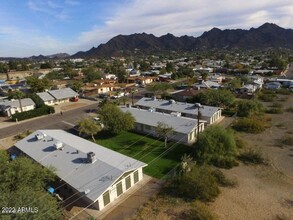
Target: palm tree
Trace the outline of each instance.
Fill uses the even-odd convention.
[[[98,132],[102,130],[102,126],[94,121],[93,118],[87,117],[89,118],[84,118],[78,122],[79,130],[79,134],[85,133],[83,134],[89,135],[91,136],[94,142],[95,142],[95,140],[94,135],[98,133]]]
[[[25,95],[22,91],[18,90],[14,91],[11,95],[12,98],[18,99],[20,108],[20,111],[23,112],[22,104],[21,99],[25,97]]]
[[[166,149],[167,145],[167,141],[169,137],[170,136],[172,135],[174,131],[173,128],[163,122],[158,122],[156,129],[156,132],[159,136],[164,137],[165,147]]]

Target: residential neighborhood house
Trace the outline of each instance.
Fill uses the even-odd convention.
[[[44,104],[49,105],[56,105],[62,103],[69,102],[71,98],[75,98],[78,97],[78,93],[77,93],[70,88],[63,88],[65,89],[52,90],[45,92],[37,93],[37,94],[44,102]]]
[[[198,120],[184,117],[181,117],[179,113],[177,114],[167,114],[156,112],[150,110],[146,110],[135,108],[130,107],[130,108],[125,107],[121,107],[122,112],[130,112],[135,119],[135,131],[145,134],[150,134],[153,136],[157,137],[159,136],[156,131],[159,121],[164,123],[173,129],[173,133],[169,135],[168,138],[174,141],[179,142],[186,144],[190,144],[195,142],[198,132],[202,132],[204,129],[204,121],[200,120],[198,123]],[[199,128],[197,127],[199,122]]]
[[[133,186],[143,179],[143,169],[147,164],[106,148],[84,139],[61,130],[38,130],[16,143],[15,146],[23,153],[45,167],[51,166],[55,167],[57,176],[66,183],[68,188],[72,189],[72,194],[77,194],[79,198],[90,204],[97,209],[101,210],[120,196]]]
[[[20,100],[21,102],[21,106],[23,107],[20,107],[20,103],[18,99],[17,100],[13,100],[7,101],[9,100],[4,100],[0,101],[0,112],[4,115],[9,117],[18,112],[25,111],[27,111],[35,109],[35,104],[33,100],[29,98],[25,98]]]
[[[176,113],[180,113],[182,117],[186,117],[190,118],[197,119],[198,111],[199,111],[201,115],[200,118],[202,120],[207,121],[207,124],[212,124],[219,121],[221,118],[221,112],[222,112],[221,108],[203,105],[198,110],[197,104],[193,104],[184,102],[177,102],[173,100],[165,100],[161,99],[151,98],[143,97],[145,98],[140,99],[135,105],[139,107],[140,108],[148,110],[148,109],[152,109],[153,111],[167,113],[167,114]]]

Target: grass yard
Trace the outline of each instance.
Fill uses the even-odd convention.
[[[96,135],[96,143],[118,152],[123,154],[134,158],[143,162],[147,163],[149,165],[143,170],[146,174],[159,179],[163,178],[168,172],[178,164],[181,160],[182,155],[192,153],[192,147],[186,146],[182,144],[175,144],[171,142],[168,143],[167,148],[164,147],[164,142],[160,140],[130,132],[124,132],[118,135],[111,135],[104,130]]]

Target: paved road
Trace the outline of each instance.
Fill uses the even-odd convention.
[[[0,129],[0,139],[18,134],[19,133],[26,130],[48,129],[62,129],[66,130],[72,128],[77,121],[81,118],[87,115],[87,114],[90,110],[97,109],[97,104],[94,104],[76,109],[63,112],[63,115],[57,114],[50,115],[39,118],[25,122],[17,124],[4,128]]]
[[[293,78],[293,63],[290,63],[289,66],[289,68],[286,74],[287,77],[289,78]]]

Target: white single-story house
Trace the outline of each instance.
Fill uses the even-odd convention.
[[[16,143],[15,146],[26,155],[45,167],[51,166],[55,167],[57,176],[67,184],[79,197],[97,209],[101,210],[120,196],[133,186],[143,179],[143,169],[147,164],[134,159],[74,135],[62,130],[38,130]]]
[[[197,104],[193,104],[184,102],[177,102],[173,100],[165,100],[161,99],[151,98],[144,97],[139,100],[135,105],[143,109],[152,109],[153,111],[166,113],[169,114],[176,112],[175,113],[179,112],[180,113],[182,117],[186,117],[190,118],[197,119],[198,111],[199,111],[201,115],[200,119],[208,122],[206,123],[208,124],[212,124],[220,120],[221,118],[221,112],[222,112],[221,108],[203,105],[198,109]]]
[[[64,88],[62,89],[54,90],[50,90],[46,92],[37,93],[38,96],[43,100],[46,105],[53,105],[62,103],[69,102],[71,98],[73,98],[78,97],[78,93],[77,93],[70,88]]]
[[[122,112],[130,112],[136,120],[135,125],[135,131],[146,134],[150,134],[156,137],[160,136],[155,132],[159,122],[162,122],[173,129],[173,134],[170,134],[169,139],[175,141],[187,144],[195,143],[198,132],[202,132],[204,129],[204,121],[195,119],[188,118],[180,116],[180,113],[174,114],[166,114],[157,112],[153,112],[150,110],[146,110],[135,108],[130,107],[130,108],[125,107],[121,107]],[[197,127],[199,122],[199,128]]]
[[[12,100],[8,101],[6,100],[0,101],[0,111],[5,115],[9,117],[18,112],[21,112],[21,109],[19,100],[18,99],[16,100]],[[33,100],[29,98],[23,98],[25,99],[21,99],[22,112],[27,111],[35,109],[35,104]]]

